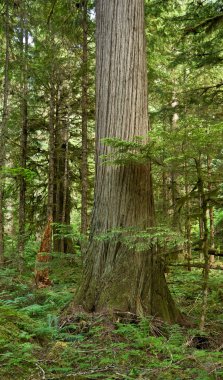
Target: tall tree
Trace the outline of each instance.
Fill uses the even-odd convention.
[[[28,127],[28,100],[27,102],[28,94],[27,72],[28,48],[28,40],[27,19],[25,14],[25,9],[21,8],[20,23],[21,30],[20,33],[20,45],[21,53],[20,51],[21,67],[21,107],[21,120],[20,151],[20,165],[21,169],[26,170],[27,162],[27,149]],[[20,258],[20,264],[22,263],[25,243],[25,234],[26,212],[26,181],[24,173],[22,171],[21,175],[19,187],[19,218],[18,251]]]
[[[6,142],[6,138],[8,117],[8,109],[9,87],[9,56],[10,40],[9,17],[9,0],[5,0],[5,56],[4,69],[3,92],[3,105],[2,116],[0,126],[0,265],[2,265],[4,261],[4,176],[3,171],[5,163],[6,153],[5,146]]]
[[[135,228],[144,230],[154,225],[154,210],[150,166],[146,164],[134,164],[114,166],[102,165],[101,155],[107,155],[112,149],[103,143],[103,138],[118,138],[123,140],[132,141],[138,136],[144,136],[145,142],[148,130],[147,93],[147,79],[144,25],[144,0],[121,0],[96,0],[96,156],[96,174],[94,208],[91,230],[91,236],[87,254],[83,282],[78,295],[78,301],[89,311],[98,311],[104,309],[128,311],[141,315],[146,314],[158,315],[169,322],[179,320],[180,316],[168,290],[160,258],[155,247],[140,251],[130,248],[119,239],[100,239],[100,235],[116,229],[127,229]]]
[[[81,170],[81,233],[86,234],[88,227],[88,39],[88,0],[83,0],[82,7],[83,7],[82,14],[82,99],[81,103],[82,113],[82,147]]]
[[[70,223],[71,204],[70,199],[70,189],[69,166],[69,133],[67,111],[65,106],[63,111],[62,108],[63,104],[62,101],[65,96],[63,90],[58,88],[57,91],[55,113],[55,123],[54,142],[55,146],[54,153],[54,178],[53,211],[54,233],[55,231],[53,242],[54,252],[73,253],[73,243],[71,237],[66,237],[67,234],[71,234],[72,230]]]

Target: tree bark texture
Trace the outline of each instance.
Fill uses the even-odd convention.
[[[180,226],[179,213],[177,209],[178,186],[177,185],[177,175],[175,172],[174,168],[173,168],[170,173],[171,191],[171,196],[173,213],[172,224],[174,228],[179,229]],[[176,107],[178,106],[178,101],[177,101],[175,92],[174,92],[172,101],[171,106],[173,110],[173,114],[171,120],[171,129],[174,133],[177,127],[177,123],[179,119],[179,117],[176,111]],[[175,80],[174,83],[175,85]]]
[[[54,180],[55,172],[54,174],[55,168],[54,169],[55,162],[54,158],[55,152],[55,91],[54,84],[50,82],[50,99],[49,120],[49,136],[48,151],[49,157],[48,178],[48,196],[47,211],[47,215],[48,219],[53,219],[54,193]],[[53,77],[51,79],[53,82]]]
[[[36,258],[35,269],[34,273],[36,286],[39,288],[44,288],[50,286],[52,283],[50,279],[49,278],[49,263],[51,250],[52,228],[52,220],[50,217],[44,231],[44,233],[41,242],[40,248]]]
[[[9,18],[9,1],[7,0],[5,2],[5,56],[4,69],[3,92],[3,104],[2,117],[0,125],[0,266],[4,264],[4,176],[3,172],[1,172],[4,168],[5,162],[6,156],[5,158],[6,153],[5,149],[7,128],[8,114],[8,109],[9,87],[9,50],[10,46],[9,45],[10,41]]]
[[[214,216],[214,210],[213,206],[209,205],[209,220],[210,238],[210,248],[214,250],[215,248],[215,235]],[[207,159],[208,180],[208,190],[210,193],[212,189],[211,178],[212,172],[211,174],[212,162],[211,157],[208,156]],[[210,261],[212,264],[215,260],[215,256],[213,255],[211,255],[210,260]]]
[[[82,99],[81,103],[82,113],[82,146],[81,169],[81,233],[86,235],[88,227],[88,43],[87,39],[88,33],[87,6],[88,0],[84,0],[82,4],[83,4],[82,17]]]
[[[184,171],[185,171],[184,175],[185,183],[186,206],[186,211],[185,230],[186,244],[185,249],[186,247],[186,252],[185,259],[187,260],[188,266],[188,271],[191,271],[191,261],[192,257],[191,244],[191,206],[190,201],[188,197],[189,193],[189,189],[188,172],[188,167],[186,162],[185,161]]]
[[[73,242],[71,237],[65,236],[71,233],[70,219],[71,207],[70,197],[69,164],[68,139],[69,139],[67,122],[63,120],[64,126],[60,123],[56,115],[55,141],[54,162],[54,182],[53,221],[55,224],[54,228],[53,245],[54,252],[67,253],[73,253],[74,251]],[[55,115],[60,114],[57,111]],[[59,108],[59,102],[58,105],[56,108]]]
[[[22,26],[21,31],[21,94],[21,127],[20,144],[21,148],[20,157],[20,167],[25,170],[26,169],[27,153],[28,124],[28,103],[27,99],[28,95],[27,76],[27,66],[28,44],[28,30],[24,28],[25,20],[22,14],[21,21]],[[25,234],[26,212],[26,180],[23,172],[20,178],[19,191],[19,218],[18,241],[18,251],[20,260],[20,264],[22,264],[23,258],[24,249],[25,241]]]
[[[209,289],[208,287],[210,267],[209,256],[208,232],[208,221],[207,217],[208,205],[208,201],[205,192],[204,182],[202,173],[201,160],[197,158],[195,161],[197,173],[197,177],[198,181],[197,182],[198,192],[200,196],[201,214],[201,220],[203,228],[203,232],[202,249],[204,260],[203,283],[202,311],[200,321],[200,330],[204,330],[207,311],[208,305],[208,293]]]
[[[88,248],[83,282],[78,295],[78,301],[87,311],[113,310],[128,311],[141,315],[151,314],[159,316],[168,321],[175,321],[179,318],[179,314],[169,293],[166,283],[161,262],[154,248],[139,252],[124,245],[120,240],[110,239],[104,240],[95,238],[102,233],[106,233],[116,228],[130,228],[135,227],[142,230],[154,224],[154,210],[150,169],[149,165],[131,164],[124,166],[106,165],[102,164],[101,156],[109,153],[113,149],[103,144],[103,138],[119,138],[124,140],[131,141],[137,136],[145,136],[145,141],[148,129],[147,94],[147,81],[144,27],[144,0],[96,0],[96,6],[96,108],[96,176],[94,206],[89,247]]]

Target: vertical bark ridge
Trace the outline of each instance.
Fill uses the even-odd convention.
[[[146,142],[148,128],[146,58],[144,28],[144,0],[96,0],[96,63],[97,67],[96,78],[96,166],[95,197],[90,239],[86,260],[83,282],[76,299],[89,311],[99,311],[103,309],[129,311],[139,314],[156,314],[169,321],[177,321],[179,314],[171,298],[165,280],[162,265],[155,250],[149,247],[139,252],[133,247],[127,246],[119,236],[102,240],[99,235],[108,233],[115,229],[131,230],[143,230],[154,225],[154,213],[150,165],[135,164],[123,165],[104,165],[100,156],[109,154],[113,148],[104,144],[103,138],[117,138],[128,141],[134,141],[136,136],[143,136]]]
[[[5,3],[6,8],[5,13],[5,56],[4,69],[3,92],[3,104],[2,117],[0,125],[0,172],[4,168],[6,157],[5,149],[7,128],[8,116],[8,111],[9,87],[10,83],[9,72],[9,68],[10,50],[9,52],[10,44],[10,40],[9,17],[9,0],[6,0]],[[4,262],[4,191],[5,183],[4,174],[0,173],[0,266],[2,266]]]
[[[82,147],[81,170],[81,233],[85,235],[87,234],[88,226],[88,38],[88,9],[87,0],[83,1],[82,22],[82,85],[82,99],[81,103],[82,113]]]

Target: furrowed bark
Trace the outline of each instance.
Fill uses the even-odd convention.
[[[168,290],[164,275],[163,266],[154,247],[139,252],[127,246],[119,239],[100,239],[101,234],[106,234],[114,229],[129,229],[134,228],[142,230],[154,225],[154,209],[150,165],[135,164],[123,165],[106,165],[102,163],[101,155],[106,155],[111,152],[112,148],[104,144],[103,138],[118,138],[128,141],[133,141],[136,136],[143,136],[146,142],[148,129],[147,94],[147,79],[144,28],[144,0],[139,0],[96,0],[96,18],[97,22],[96,35],[96,70],[96,174],[94,206],[90,241],[87,253],[83,282],[78,295],[78,302],[88,311],[113,310],[128,311],[140,315],[152,314],[157,315],[170,322],[174,322],[180,319],[180,315],[176,308]]]
[[[5,0],[5,27],[4,25],[5,32],[5,57],[4,68],[3,91],[3,106],[2,117],[0,125],[0,266],[4,265],[4,181],[5,183],[3,170],[5,165],[6,155],[5,147],[6,143],[7,126],[8,116],[8,110],[9,88],[10,83],[9,76],[9,58],[10,60],[9,53],[10,34],[9,25],[9,0]]]
[[[21,42],[20,40],[21,48],[21,111],[21,126],[20,145],[21,149],[20,154],[20,168],[26,170],[27,152],[28,125],[28,103],[27,99],[28,97],[27,74],[27,66],[28,44],[28,31],[25,27],[25,19],[22,13],[21,20],[22,27],[21,30]],[[18,249],[20,265],[20,269],[22,269],[23,256],[24,252],[25,240],[26,209],[26,180],[23,172],[20,178],[19,189],[19,217],[18,240]]]
[[[81,169],[81,233],[85,235],[87,234],[88,226],[88,43],[87,39],[88,33],[88,22],[87,18],[88,2],[87,0],[83,0],[82,19],[82,99],[81,103],[82,113],[82,146]]]
[[[208,239],[208,225],[207,218],[208,202],[205,193],[204,188],[204,184],[200,159],[195,159],[197,174],[198,182],[197,180],[198,192],[200,196],[201,214],[201,220],[203,228],[203,232],[202,251],[204,259],[203,283],[203,292],[202,307],[202,311],[200,321],[200,329],[204,331],[208,302],[208,286],[210,266],[209,257],[208,250],[209,252]]]

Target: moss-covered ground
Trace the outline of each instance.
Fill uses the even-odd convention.
[[[167,325],[154,316],[140,320],[128,313],[108,315],[100,314],[87,314],[70,306],[80,279],[81,266],[79,257],[66,255],[54,258],[51,273],[54,285],[45,289],[35,289],[30,267],[26,270],[24,275],[19,275],[11,264],[1,271],[0,288],[0,379],[8,380],[99,379],[140,379],[165,380],[196,379],[200,380],[213,379],[223,379],[223,276],[221,271],[213,270],[210,275],[209,286],[209,295],[205,331],[201,333],[198,329],[202,303],[202,274],[200,269],[194,269],[190,272],[174,267],[167,277],[172,293],[181,310],[189,318],[190,326]]]

